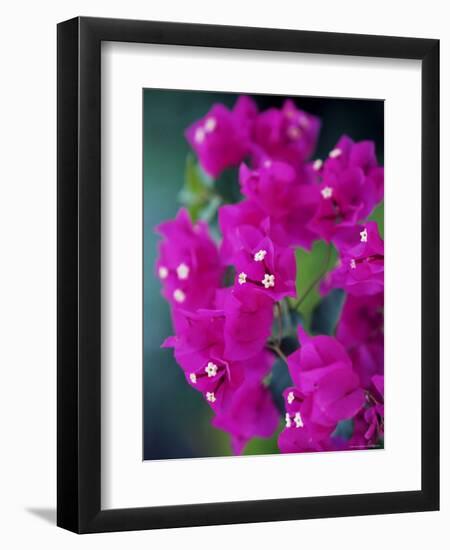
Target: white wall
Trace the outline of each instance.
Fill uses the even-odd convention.
[[[56,22],[78,15],[181,21],[441,38],[442,188],[442,281],[450,280],[448,239],[450,224],[444,205],[449,205],[450,166],[447,152],[450,146],[449,104],[450,90],[450,40],[445,1],[340,0],[307,2],[280,0],[273,2],[234,0],[166,0],[162,2],[141,2],[137,0],[17,1],[4,4],[2,11],[0,81],[1,196],[0,203],[0,361],[2,376],[0,382],[0,545],[6,549],[34,546],[52,548],[95,548],[99,543],[113,549],[132,544],[134,548],[225,548],[253,544],[259,548],[294,547],[369,549],[400,542],[404,548],[443,547],[439,540],[449,540],[450,494],[448,466],[450,462],[449,397],[442,391],[442,465],[442,511],[438,513],[306,521],[77,537],[54,527],[51,522],[55,505],[56,303],[56,186]],[[449,388],[449,287],[442,285],[442,380],[442,388]]]

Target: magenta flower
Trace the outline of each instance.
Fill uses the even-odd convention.
[[[363,225],[346,226],[340,230],[339,237],[333,241],[337,246],[341,253],[340,265],[331,272],[322,287],[324,292],[331,288],[342,288],[350,294],[358,296],[374,295],[383,292],[384,286],[384,243],[379,234],[376,222],[370,221]]]
[[[289,426],[284,429],[279,435],[278,440],[278,446],[281,453],[296,453],[319,452],[332,450],[328,439],[331,434],[330,430],[324,428],[322,432],[317,432],[310,425],[301,428],[297,428],[296,424],[291,422]]]
[[[313,337],[308,335],[300,325],[298,328],[298,335],[301,346],[297,351],[288,356],[288,361],[289,371],[294,383],[305,395],[310,393],[314,389],[314,385],[304,385],[305,380],[302,382],[301,374],[312,371],[314,375],[315,370],[324,366],[339,364],[351,367],[351,361],[343,346],[335,338],[328,336],[317,336]]]
[[[281,109],[271,108],[259,114],[255,121],[253,135],[253,157],[255,165],[261,165],[266,159],[278,160],[286,162],[297,168],[312,155],[316,145],[320,129],[320,120],[316,117],[298,109],[292,100],[286,100]]]
[[[384,171],[382,167],[378,166],[373,142],[366,141],[355,143],[347,136],[343,136],[335,147],[330,153],[329,158],[323,163],[319,160],[314,163],[320,188],[321,199],[316,213],[310,226],[328,241],[332,238],[340,224],[353,224],[367,217],[383,197]]]
[[[311,221],[316,211],[319,200],[319,190],[313,183],[307,169],[295,169],[290,165],[283,162],[266,160],[264,164],[257,169],[251,170],[245,164],[241,165],[239,176],[242,193],[257,205],[259,209],[269,217],[271,222],[271,236],[279,244],[284,246],[297,245],[309,248],[316,235],[309,227]]]
[[[383,342],[383,314],[384,298],[382,293],[375,295],[362,297],[349,295],[346,298],[336,332],[337,339],[347,348],[354,347],[362,343],[375,342]]]
[[[185,209],[180,210],[175,219],[161,224],[156,230],[162,235],[156,269],[163,286],[162,292],[170,304],[175,335],[165,341],[162,347],[171,347],[189,385],[199,391],[214,413],[212,425],[230,434],[233,453],[240,454],[251,437],[271,437],[283,419],[285,425],[277,440],[281,452],[305,452],[339,450],[380,446],[384,435],[384,337],[383,333],[384,245],[375,222],[366,219],[383,197],[384,171],[377,163],[374,144],[369,141],[353,142],[347,135],[341,138],[326,160],[309,161],[316,145],[320,128],[319,119],[298,109],[293,101],[287,100],[280,109],[272,108],[260,114],[251,98],[241,96],[231,110],[216,103],[206,115],[188,128],[185,135],[205,171],[215,179],[227,168],[240,165],[239,182],[243,198],[238,203],[219,206],[217,214],[222,240],[219,250],[210,237],[205,222],[192,223]],[[345,303],[337,323],[336,336],[310,336],[299,326],[300,348],[286,358],[293,385],[283,392],[285,413],[282,420],[271,398],[279,383],[276,370],[270,377],[276,351],[281,358],[292,341],[292,324],[298,321],[288,297],[296,297],[297,268],[294,247],[310,248],[316,238],[333,243],[339,254],[338,265],[319,283],[322,294],[336,287],[346,291]],[[314,312],[314,330],[329,331],[319,318],[327,311],[325,307]],[[211,204],[211,218],[214,225],[217,202],[231,199],[231,192]],[[280,301],[280,326],[273,327],[275,306]],[[222,194],[221,182],[209,194]]]
[[[332,174],[338,177],[349,169],[356,169],[360,170],[364,177],[364,190],[361,194],[364,205],[361,216],[365,217],[370,214],[374,206],[382,200],[384,192],[384,169],[378,164],[375,151],[375,144],[371,141],[354,142],[350,137],[344,135],[340,139],[324,163],[322,174],[324,181]]]
[[[225,300],[224,307],[226,320],[224,329],[225,351],[227,358],[238,360],[246,360],[261,351],[271,333],[273,317],[273,300],[265,292],[250,284],[244,284],[232,289]]]
[[[249,169],[245,164],[240,165],[239,178],[242,192],[246,197],[255,201],[258,205],[267,215],[275,219],[280,219],[291,211],[293,202],[297,203],[298,199],[300,182],[295,171],[292,166],[286,163],[277,161],[268,161],[262,166],[253,170]]]
[[[372,377],[372,382],[374,390],[374,393],[377,398],[380,402],[385,400],[384,399],[384,375],[376,375]]]
[[[175,359],[184,371],[188,382],[192,387],[201,392],[208,403],[215,411],[226,407],[232,398],[233,392],[244,381],[244,364],[228,361],[224,356],[224,344],[223,340],[224,320],[223,312],[215,311],[201,310],[194,314],[185,312],[185,323],[184,328],[179,328],[177,335],[169,338],[164,342],[163,347],[173,347],[175,351]]]
[[[175,351],[175,358],[184,371],[189,372],[194,372],[200,367],[207,364],[210,359],[219,357],[223,358],[224,352],[224,337],[225,315],[223,310],[199,310],[191,312],[181,310],[177,312],[177,334],[166,339],[161,347],[173,347]]]
[[[208,307],[212,304],[216,290],[220,283],[222,272],[217,247],[209,236],[207,223],[200,221],[193,225],[185,208],[181,209],[174,220],[168,221],[159,225],[155,230],[164,238],[159,244],[159,256],[156,263],[157,275],[163,285],[163,294],[173,307],[193,310],[197,308]]]
[[[352,360],[354,370],[357,372],[360,378],[362,387],[366,388],[369,387],[371,379],[374,375],[378,375],[384,373],[384,345],[383,340],[364,343],[348,350],[348,352]]]
[[[352,418],[361,408],[364,402],[364,393],[360,386],[359,378],[356,372],[350,367],[341,364],[321,368],[319,372],[305,374],[301,377],[303,381],[303,385],[311,384],[315,387],[313,399],[313,408],[311,420],[323,426],[332,426],[334,429],[339,421]]]
[[[312,243],[317,236],[308,226],[317,206],[318,190],[312,185],[302,185],[299,189],[300,194],[297,202],[292,203],[293,208],[285,216],[278,218],[269,215],[254,200],[244,200],[237,204],[220,206],[219,211],[219,223],[223,238],[220,249],[221,259],[224,265],[232,263],[234,254],[241,246],[239,234],[239,230],[242,225],[251,225],[257,227],[262,227],[264,222],[270,222],[266,229],[270,228],[269,235],[273,242],[282,247],[287,247],[295,245],[310,249]]]
[[[382,405],[376,404],[365,411],[364,418],[368,425],[368,428],[364,435],[365,439],[368,441],[369,445],[376,445],[379,439],[384,436],[384,406]]]
[[[224,299],[224,310],[198,310],[194,313],[181,311],[177,311],[177,333],[164,342],[163,347],[173,347],[175,351],[175,359],[184,371],[190,385],[201,392],[214,410],[224,410],[228,405],[233,393],[244,380],[261,380],[268,372],[273,362],[273,355],[263,348],[271,329],[272,319],[272,301],[259,290],[248,290],[236,289],[228,292]]]
[[[254,226],[246,225],[240,226],[237,230],[237,238],[241,242],[233,260],[236,271],[236,285],[245,288],[258,288],[275,300],[279,300],[286,296],[296,297],[296,265],[294,252],[291,248],[281,247],[275,244],[268,235],[270,231],[270,225],[267,220],[261,226],[265,228],[265,232]]]
[[[316,452],[328,450],[328,440],[334,428],[317,424],[312,421],[313,399],[311,395],[305,396],[297,387],[289,387],[282,393],[285,401],[285,428],[280,434],[278,440],[278,445],[281,452],[285,453],[308,452]]]
[[[231,434],[232,442],[232,447],[234,454],[241,454],[247,442],[254,437],[271,437],[277,429],[279,422],[279,414],[274,404],[269,390],[258,381],[250,381],[242,384],[234,394],[229,407],[225,410],[220,412],[213,420],[212,425]]]
[[[371,447],[379,445],[380,439],[384,437],[384,375],[376,375],[372,377],[370,390],[366,395],[367,407],[355,418],[355,427],[354,434],[352,439],[357,439],[361,442],[365,442],[365,446]]]
[[[301,348],[288,357],[289,371],[294,382],[303,395],[312,397],[310,420],[314,423],[322,426],[335,428],[339,421],[351,418],[361,409],[364,403],[364,393],[360,386],[359,377],[352,367],[351,361],[344,348],[336,339],[326,336],[308,337],[300,327],[299,333],[302,344]]]
[[[225,205],[220,207],[218,212],[219,224],[223,238],[220,248],[220,257],[223,264],[228,265],[232,263],[235,253],[240,249],[241,245],[240,235],[238,229],[244,225],[249,225],[259,227],[263,220],[267,218],[266,214],[255,202],[247,200],[242,200],[241,202],[231,205]]]
[[[353,371],[351,361],[342,345],[333,338],[326,336],[310,337],[299,327],[299,334],[302,344],[301,348],[288,357],[289,370],[295,386],[285,390],[284,394],[286,414],[285,419],[285,429],[281,432],[278,442],[281,452],[307,452],[335,450],[343,445],[340,441],[331,437],[339,421],[356,417],[364,405],[364,393],[360,386],[358,375]]]
[[[357,169],[348,169],[338,176],[331,174],[319,184],[320,198],[316,212],[310,223],[310,228],[315,231],[323,238],[329,241],[335,234],[338,226],[343,223],[349,224],[353,224],[363,217],[364,202],[362,197],[364,189],[364,177],[361,171]]]
[[[202,168],[210,175],[215,178],[219,176],[223,170],[232,166],[238,165],[250,151],[250,137],[252,120],[256,115],[256,107],[250,98],[241,96],[236,103],[232,112],[222,104],[215,104],[207,114],[188,128],[185,133],[186,138],[198,157]]]
[[[384,301],[382,293],[376,295],[362,296],[356,296],[348,295],[346,299],[336,332],[336,337],[346,348],[352,360],[353,367],[360,377],[362,386],[366,388],[370,385],[372,377],[378,374],[382,374],[384,370],[384,358],[383,309]]]
[[[317,239],[317,235],[311,227],[311,222],[317,207],[318,197],[317,188],[312,185],[301,185],[298,189],[298,197],[297,202],[292,203],[293,208],[283,217],[271,223],[271,233],[273,240],[282,246],[298,246],[310,251],[313,242]]]

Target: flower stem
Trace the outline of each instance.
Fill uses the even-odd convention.
[[[281,358],[287,365],[287,358],[278,345],[274,344],[268,344],[268,347],[277,354],[279,358]]]
[[[278,347],[281,343],[283,330],[282,309],[280,302],[277,302],[276,305],[277,312],[278,328],[278,339],[277,337]]]
[[[310,284],[307,288],[303,295],[294,303],[293,309],[298,310],[310,293],[323,278],[326,274],[328,270],[331,256],[332,247],[330,243],[327,248],[327,251],[323,268],[319,274]]]

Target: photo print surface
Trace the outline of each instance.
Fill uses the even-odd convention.
[[[144,361],[143,384],[143,460],[152,460],[246,455],[383,449],[384,440],[384,102],[379,100],[268,96],[192,91],[143,89],[143,267],[144,284],[143,323]]]

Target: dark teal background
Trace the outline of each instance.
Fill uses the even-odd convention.
[[[166,219],[173,218],[180,207],[178,196],[184,182],[185,161],[190,149],[184,138],[184,129],[208,111],[213,103],[220,102],[232,107],[237,97],[235,94],[145,89],[143,93],[143,134],[144,210],[143,214],[144,248],[143,252],[144,278],[143,338],[144,346],[143,399],[143,460],[155,459],[204,457],[230,455],[230,449],[227,435],[210,426],[211,411],[200,395],[187,384],[181,370],[173,359],[172,350],[159,348],[161,344],[172,332],[168,305],[160,294],[160,282],[155,276],[154,264],[156,259],[158,237],[154,232],[154,226]],[[324,157],[344,132],[355,140],[370,139],[375,140],[379,162],[383,163],[384,137],[384,101],[294,97],[299,108],[322,117],[322,129],[315,157]],[[255,440],[247,446],[246,453],[259,454],[277,452],[276,437],[269,440]],[[284,98],[273,96],[253,96],[262,109],[272,106],[280,106]],[[232,171],[224,177],[235,176]]]

